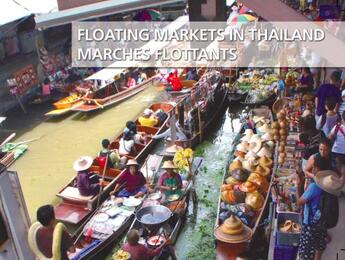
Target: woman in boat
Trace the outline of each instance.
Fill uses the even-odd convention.
[[[181,192],[182,186],[182,179],[180,175],[173,170],[177,169],[172,161],[165,161],[161,169],[165,169],[165,171],[160,177],[158,183],[160,189],[167,197],[176,194],[180,196],[182,195],[182,190]]]
[[[147,108],[147,109],[144,110],[143,114],[138,120],[141,126],[153,127],[157,125],[159,122],[158,118],[155,116],[154,115],[152,110]]]
[[[85,196],[93,196],[97,194],[99,192],[102,181],[98,176],[98,175],[94,173],[89,170],[92,165],[93,161],[93,159],[89,156],[82,156],[74,162],[73,167],[73,168],[77,173],[77,187],[80,194],[80,195]]]
[[[166,247],[169,252],[169,254],[163,259],[168,259],[169,255],[173,260],[177,259],[176,256],[175,252],[172,246],[168,246],[166,245],[170,244],[170,240],[167,240],[157,248],[155,249],[151,249],[139,243],[139,240],[140,236],[138,230],[134,229],[133,229],[131,230],[130,230],[127,236],[127,241],[122,247],[123,250],[131,254],[131,260],[147,260],[151,259],[156,256],[160,255],[160,254]]]
[[[171,133],[172,135],[170,122],[168,120],[167,125],[167,130],[160,134],[158,134],[151,137],[154,139],[163,139],[161,138],[167,139],[165,140],[171,139]],[[183,130],[180,126],[179,122],[177,120],[175,124],[176,132],[176,139],[179,141],[183,141],[187,140],[187,137]]]
[[[147,136],[145,132],[138,132],[137,130],[137,126],[135,122],[133,121],[127,121],[125,130],[124,131],[124,132],[128,132],[132,135],[133,139],[136,144],[146,144],[147,142]]]
[[[126,83],[127,88],[131,88],[136,86],[136,82],[133,76],[134,75],[129,75],[127,81],[127,85]]]
[[[123,156],[121,157],[117,149],[111,150],[109,149],[110,143],[111,142],[107,139],[103,139],[102,142],[102,150],[99,152],[98,157],[98,161],[100,165],[104,167],[105,161],[106,161],[106,157],[109,156],[108,159],[107,164],[107,168],[116,168],[121,169],[125,166],[127,161],[127,157]]]
[[[125,156],[130,154],[131,153],[136,153],[135,142],[133,139],[132,134],[129,132],[124,132],[122,137],[119,142],[119,152],[120,156]]]
[[[120,197],[131,197],[129,196],[139,197],[143,196],[147,191],[146,182],[146,180],[143,174],[139,170],[139,165],[136,160],[132,159],[130,159],[127,164],[127,168],[125,172],[122,174],[117,183],[115,186],[114,190],[110,193],[111,195],[115,193],[121,186],[125,187],[119,192],[117,196]]]
[[[49,258],[53,257],[53,240],[57,239],[61,239],[60,254],[61,257],[58,259],[64,260],[69,260],[68,254],[77,252],[75,246],[74,248],[72,237],[65,231],[62,232],[61,238],[54,236],[54,230],[57,224],[54,211],[54,207],[50,205],[45,205],[40,207],[37,211],[37,218],[38,222],[42,225],[38,230],[36,236],[36,243],[39,250],[45,257]],[[55,257],[59,256],[54,256]]]

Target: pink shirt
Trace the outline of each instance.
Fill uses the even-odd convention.
[[[132,78],[128,80],[127,83],[127,87],[130,88],[135,86],[136,84],[135,80],[136,79]]]
[[[161,249],[161,247],[156,248],[158,249],[152,250],[154,249],[149,249],[145,246],[141,244],[133,245],[128,244],[130,243],[125,243],[122,247],[123,250],[129,252],[131,256],[131,260],[148,260],[152,257],[156,256],[160,253]]]

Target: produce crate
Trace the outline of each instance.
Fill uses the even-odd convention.
[[[277,240],[276,238],[275,248],[274,246],[273,260],[295,260],[297,256],[298,251],[298,247],[292,246],[281,245],[277,245]]]
[[[298,246],[300,237],[300,233],[288,233],[279,231],[279,226],[285,222],[286,220],[290,220],[294,222],[299,224],[302,228],[302,218],[301,214],[297,213],[283,212],[279,213],[278,212],[277,221],[277,241],[276,245],[294,246]]]

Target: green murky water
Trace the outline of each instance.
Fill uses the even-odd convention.
[[[113,139],[124,128],[126,121],[135,117],[148,105],[158,98],[162,92],[158,91],[153,87],[112,108],[89,115],[77,114],[72,114],[62,119],[44,121],[25,133],[23,133],[17,141],[26,140],[37,137],[41,137],[40,139],[29,144],[29,150],[20,158],[10,168],[17,171],[19,176],[29,213],[34,221],[37,208],[44,204],[57,202],[56,193],[73,177],[75,173],[72,168],[73,161],[82,155],[96,156],[100,148],[100,143],[103,138]]]

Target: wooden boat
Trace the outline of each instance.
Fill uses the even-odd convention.
[[[246,241],[242,243],[228,243],[220,241],[216,239],[216,249],[217,259],[221,260],[224,259],[231,259],[236,257],[240,253],[244,251],[250,247],[250,244],[254,239],[257,234],[258,228],[263,219],[265,210],[267,208],[270,195],[269,196],[272,183],[272,178],[266,193],[265,200],[263,206],[261,210],[257,211],[253,221],[255,223],[251,229],[252,234],[250,238]],[[273,122],[273,117],[271,112],[267,107],[262,108],[254,109],[250,111],[254,114],[252,115],[263,116]],[[224,201],[223,203],[220,195],[218,205],[216,221],[215,225],[215,229],[222,224],[221,216],[221,212],[224,212],[228,209],[224,209]],[[226,178],[229,176],[229,166],[234,158],[234,150],[229,154],[229,159],[226,164],[224,170],[223,180],[222,184],[225,183]],[[231,146],[234,147],[240,142],[241,135],[244,131],[243,125],[240,131]],[[273,172],[276,167],[276,162],[273,166]],[[278,151],[276,149],[275,153]]]
[[[16,135],[17,134],[13,133],[9,136],[6,139],[0,143],[0,164],[4,165],[7,168],[11,166],[16,160],[20,156],[27,151],[28,147],[26,144],[21,144],[17,145],[9,143]]]
[[[95,98],[90,100],[84,101],[78,105],[73,107],[71,110],[81,112],[89,112],[101,109],[115,105],[137,94],[152,85],[155,80],[155,77],[152,77],[147,80],[141,83],[136,85],[135,87],[129,88],[125,90],[119,91],[114,88],[109,89],[110,93],[107,95],[108,87],[104,87],[101,91],[98,91]]]
[[[194,147],[203,140],[203,134],[207,131],[215,120],[221,113],[224,109],[227,102],[227,96],[228,88],[223,85],[223,80],[221,75],[215,75],[211,76],[211,80],[212,86],[211,91],[207,95],[207,102],[196,102],[196,105],[191,113],[197,122],[201,121],[198,125],[199,130],[190,138],[188,140],[178,141],[175,142],[176,144],[185,148],[188,147]]]
[[[190,198],[190,196],[194,181],[194,178],[190,181],[185,181],[186,185],[184,188],[184,197],[172,203],[169,207],[173,212],[173,214],[170,218],[167,223],[163,224],[159,229],[154,232],[150,231],[141,224],[136,218],[128,230],[137,229],[141,235],[139,241],[147,243],[148,238],[157,235],[161,233],[164,234],[165,238],[170,240],[173,245],[176,242],[180,231],[186,219]],[[203,160],[201,157],[196,157],[193,161],[192,174],[193,178],[201,165]],[[142,208],[152,205],[163,205],[165,204],[158,201],[153,201],[148,198],[147,197],[142,206]],[[157,256],[152,259],[160,259],[161,254]],[[125,237],[124,242],[127,241]]]
[[[71,181],[60,190],[57,195],[57,196],[63,200],[55,207],[56,217],[57,219],[68,223],[77,224],[79,223],[96,208],[98,200],[98,196],[101,196],[100,201],[104,201],[108,194],[113,189],[118,178],[123,171],[111,168],[105,172],[105,183],[102,194],[94,196],[85,197],[80,195],[78,190],[76,187],[76,176],[71,179]],[[136,159],[139,163],[143,162],[151,148],[156,142],[156,140],[150,138],[146,145],[135,144],[137,153],[130,153],[127,157],[130,159]],[[158,134],[162,132],[166,129],[166,124],[169,119],[169,116],[164,123],[159,127],[144,127],[137,124],[138,132],[144,132],[150,135]],[[164,112],[168,113],[172,110],[174,106],[168,103],[157,103],[150,106],[150,107],[154,112],[161,108]],[[101,177],[103,171],[102,169],[95,160],[94,164],[90,170],[97,172]],[[122,136],[122,133],[115,138],[110,146],[114,149],[119,147],[119,142]]]
[[[183,88],[181,91],[167,91],[167,93],[173,97],[189,94],[195,87],[195,85],[197,82],[193,80],[181,80],[181,81]]]
[[[73,94],[69,96],[64,98],[54,103],[53,104],[55,108],[55,109],[50,111],[45,114],[45,116],[58,116],[71,112],[73,107],[82,103],[82,97],[76,94]]]
[[[133,222],[136,210],[140,208],[142,204],[132,208],[128,208],[118,204],[110,198],[103,202],[102,204],[87,222],[83,225],[81,230],[75,242],[75,243],[82,251],[78,253],[78,259],[100,259],[102,254],[126,231]],[[156,171],[152,171],[152,169],[159,169],[163,158],[162,156],[154,155],[149,155],[144,164],[140,170],[146,176],[148,183],[152,183],[155,177]],[[101,214],[109,214],[109,219],[105,220],[105,222],[97,222],[97,217]],[[105,226],[114,228],[108,229],[104,229]],[[117,225],[114,224],[118,221]],[[117,212],[121,213],[116,214]],[[92,229],[92,232],[89,230]]]

